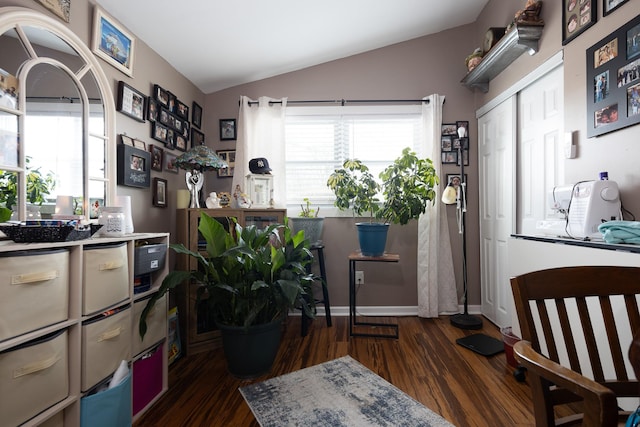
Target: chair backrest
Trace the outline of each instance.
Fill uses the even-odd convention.
[[[557,268],[532,272],[510,279],[523,340],[529,341],[536,352],[611,389],[618,396],[638,396],[638,385],[634,378],[633,368],[627,354],[635,332],[640,330],[639,298],[640,294],[640,267],[585,266]],[[549,383],[533,381],[530,386],[544,388],[532,391],[535,406],[535,396],[543,396],[548,403]]]

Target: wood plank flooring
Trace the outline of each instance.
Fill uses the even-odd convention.
[[[455,344],[457,338],[480,332],[501,339],[500,330],[485,319],[483,329],[479,331],[464,331],[450,325],[447,316],[436,319],[422,319],[415,317],[399,317],[400,339],[354,337],[350,339],[348,335],[348,317],[333,317],[333,327],[327,328],[323,318],[317,318],[310,326],[309,335],[300,337],[300,317],[289,317],[280,350],[271,373],[251,381],[256,382],[344,356],[349,355],[455,425],[465,427],[534,426],[529,385],[515,381],[512,367],[507,364],[504,353],[488,358]],[[237,388],[250,383],[233,377],[227,373],[222,350],[194,354],[177,361],[170,367],[169,390],[147,413],[135,423],[134,427],[259,426]]]

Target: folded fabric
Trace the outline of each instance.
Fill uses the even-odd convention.
[[[640,222],[632,221],[609,221],[599,225],[598,229],[603,235],[605,242],[610,243],[640,244]]]

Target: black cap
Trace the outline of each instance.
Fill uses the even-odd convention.
[[[249,164],[249,168],[252,173],[257,174],[268,174],[271,170],[268,162],[266,158],[256,158],[250,160]]]

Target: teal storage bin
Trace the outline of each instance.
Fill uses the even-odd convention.
[[[126,379],[116,387],[85,397],[81,399],[81,427],[130,427],[132,423],[131,388],[131,372]]]

